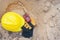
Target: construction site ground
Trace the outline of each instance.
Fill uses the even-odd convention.
[[[23,15],[23,12],[22,11],[23,11],[22,8],[19,9],[19,7],[18,7],[19,5],[18,4],[15,4],[15,5],[17,5],[17,8],[15,6],[13,6],[14,4],[12,5],[13,7],[8,7],[8,5],[10,5],[11,3],[16,3],[19,2],[19,4],[22,4],[22,6],[24,6],[24,7],[26,10],[25,10],[30,16],[33,17],[35,20],[36,21],[36,25],[34,29],[34,32],[33,32],[33,37],[30,38],[25,38],[21,36],[21,33],[20,32],[17,32],[17,33],[11,33],[6,30],[3,29],[0,22],[0,40],[60,40],[60,0],[0,0],[0,19],[3,14],[8,11],[14,11],[19,13],[19,12],[21,13],[22,12]],[[16,10],[14,10],[14,7],[16,8]],[[20,12],[20,9],[22,10],[21,12]],[[17,9],[18,11],[16,11]]]

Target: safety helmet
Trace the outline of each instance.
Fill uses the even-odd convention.
[[[22,28],[25,22],[23,17],[17,13],[13,12],[9,12],[5,13],[2,17],[1,22],[3,28],[9,31],[14,32],[18,32],[22,30],[21,28]]]

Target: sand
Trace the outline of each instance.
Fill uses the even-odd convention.
[[[20,32],[19,33],[9,33],[8,31],[4,30],[0,24],[1,27],[0,27],[0,40],[60,40],[60,0],[0,0],[0,19],[2,15],[3,15],[5,12],[7,12],[7,11],[13,11],[18,13],[22,15],[24,14],[24,12],[22,6],[25,8],[24,10],[25,10],[25,12],[26,12],[35,19],[36,22],[36,26],[34,30],[34,34],[33,37],[30,38],[25,38],[21,36],[21,33]],[[8,5],[12,4],[13,3],[14,6],[14,3],[20,2],[18,4],[16,4],[17,5],[17,7],[16,6],[12,7],[12,10],[11,7],[8,7]],[[22,6],[19,6],[18,4],[20,4],[20,5],[22,4]],[[21,12],[19,10],[21,10]],[[22,12],[23,14],[21,14]],[[15,9],[15,8],[17,8]],[[19,8],[21,8],[19,9]],[[15,7],[15,8],[14,7]],[[18,8],[17,7],[18,7]],[[17,11],[18,10],[18,11]]]

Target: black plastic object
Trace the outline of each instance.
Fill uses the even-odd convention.
[[[33,27],[32,23],[27,23],[33,28],[31,29],[28,28],[28,29],[23,26],[22,29],[23,29],[22,34],[23,37],[28,38],[29,38],[33,36],[33,32],[34,26]]]

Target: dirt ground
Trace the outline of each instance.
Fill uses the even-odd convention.
[[[23,8],[27,9],[25,10],[29,15],[32,16],[33,18],[35,18],[35,21],[36,21],[36,26],[34,30],[33,37],[30,38],[25,38],[21,36],[21,33],[10,33],[2,28],[2,27],[0,27],[0,40],[60,40],[60,0],[0,0],[0,19],[3,14],[8,11],[14,11],[14,12],[21,13],[22,12],[23,14],[20,15],[23,15],[24,14]],[[17,3],[18,2],[18,4],[14,4],[12,5],[13,7],[10,6],[8,7],[8,5],[10,5],[11,3]],[[20,4],[21,5],[22,4],[22,6],[19,6],[18,4]],[[17,7],[16,6],[13,6],[13,5],[17,5]],[[15,7],[16,9],[14,10],[14,7]],[[0,26],[2,25],[0,24]],[[19,7],[17,8],[17,7]],[[19,8],[21,8],[19,9]],[[18,10],[16,11],[16,10]],[[18,1],[19,1],[19,2]],[[20,10],[21,10],[21,11]]]

